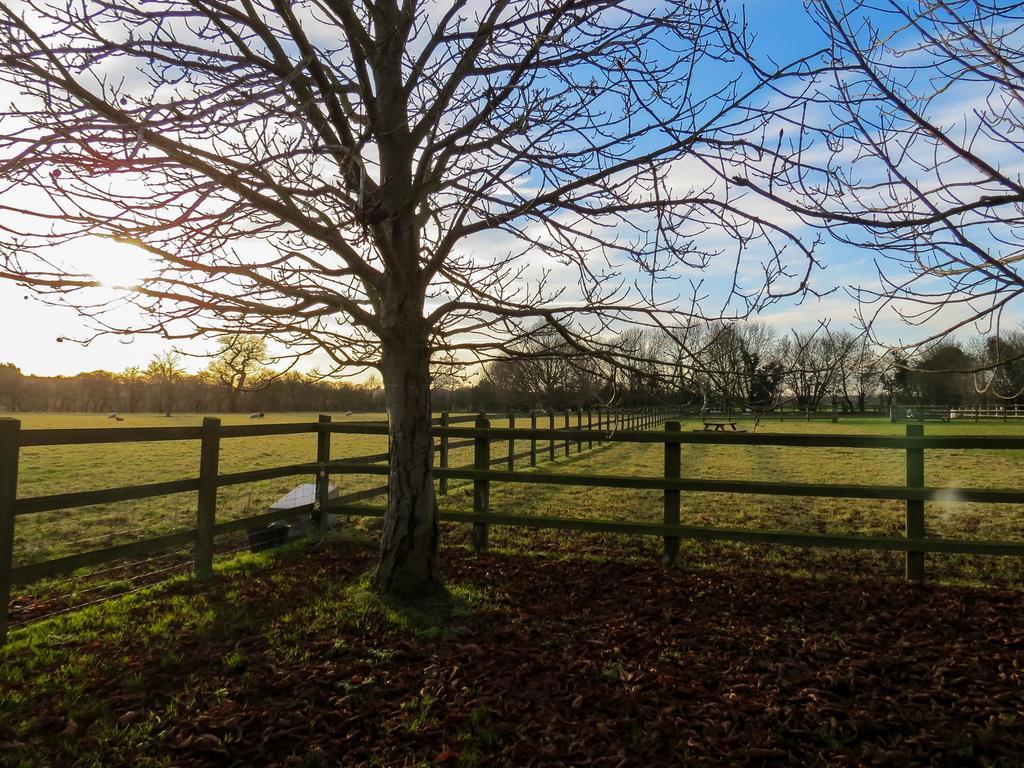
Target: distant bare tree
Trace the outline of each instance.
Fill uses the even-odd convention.
[[[146,384],[146,374],[144,370],[137,366],[131,366],[123,371],[120,375],[120,379],[125,389],[126,398],[125,407],[130,414],[139,411]]]
[[[815,411],[826,398],[837,396],[846,386],[845,380],[851,367],[853,358],[860,346],[859,337],[846,331],[831,333],[826,325],[812,331],[793,332],[787,344],[785,368],[787,372],[788,385],[796,399],[798,407]]]
[[[699,315],[700,274],[723,256],[734,266],[758,240],[758,275],[747,283],[736,277],[709,315],[740,316],[807,289],[815,257],[789,229],[743,207],[744,182],[732,187],[737,162],[775,146],[773,119],[789,107],[778,85],[810,68],[805,58],[760,72],[736,66],[735,53],[747,34],[716,0],[670,0],[652,5],[621,0],[505,0],[473,6],[467,3],[234,0],[57,0],[0,1],[0,78],[21,95],[0,118],[0,201],[14,221],[0,274],[81,309],[99,331],[157,332],[173,338],[242,332],[273,337],[296,356],[319,349],[339,368],[377,366],[385,384],[391,439],[390,491],[374,587],[393,596],[424,596],[442,592],[437,562],[438,518],[432,478],[430,364],[494,359],[527,327],[543,320],[575,348],[614,363],[624,358],[605,332],[625,322],[676,327]],[[129,329],[100,301],[79,295],[98,281],[51,255],[44,247],[93,234],[132,244],[156,261],[155,270],[128,295],[149,320]],[[709,230],[732,237],[731,253],[702,246],[699,238]],[[682,297],[660,284],[685,272],[696,278]]]
[[[1006,401],[1019,402],[1024,396],[1024,332],[1020,328],[1004,332],[998,336],[978,339],[976,345],[969,350],[973,357],[980,361],[986,370],[976,377],[977,387],[982,393],[990,395],[998,401]]]
[[[228,396],[228,408],[232,413],[237,410],[238,398],[241,393],[258,391],[266,387],[274,374],[266,367],[270,361],[266,341],[263,337],[239,334],[221,336],[217,341],[218,345],[217,353],[205,372]]]
[[[848,331],[841,331],[836,334],[837,340],[835,346],[842,354],[839,361],[838,380],[838,390],[842,395],[846,410],[865,413],[867,398],[878,391],[885,369],[885,361],[882,360],[866,335],[862,334],[855,336]]]
[[[25,378],[20,369],[11,363],[0,363],[0,399],[9,411],[17,411],[20,407],[25,387]]]
[[[492,361],[486,366],[487,377],[498,390],[508,393],[523,405],[548,408],[565,407],[571,399],[574,403],[590,389],[593,378],[593,361],[580,354],[575,347],[563,338],[556,328],[543,324],[524,332],[519,339],[506,345],[507,356]]]
[[[742,409],[753,408],[760,412],[775,405],[779,392],[778,384],[775,380],[781,372],[781,360],[774,328],[763,323],[749,322],[738,324],[709,323],[698,332],[691,329],[689,335],[691,360],[690,365],[696,387],[703,395],[703,410],[715,404]]]
[[[145,371],[146,379],[153,387],[157,400],[157,409],[169,416],[175,409],[184,378],[185,372],[181,364],[181,356],[174,352],[167,352],[153,356]]]

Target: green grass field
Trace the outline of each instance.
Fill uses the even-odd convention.
[[[22,451],[18,496],[25,497],[194,477],[198,470],[198,441],[181,442],[28,448]],[[886,450],[683,445],[683,477],[834,483],[902,484],[905,470],[903,452]],[[194,526],[195,494],[178,495],[18,517],[15,541],[16,562],[25,564]],[[900,535],[903,528],[903,503],[885,501],[683,493],[683,523],[814,532]],[[660,520],[662,499],[658,491],[548,486],[494,485],[491,494],[491,510],[511,513],[649,521]],[[1024,461],[1024,451],[927,451],[926,484],[966,487],[1015,487]],[[1024,507],[949,503],[928,503],[925,513],[929,536],[1013,540],[1024,540]],[[233,472],[314,460],[316,439],[312,434],[222,440],[221,472]],[[565,459],[560,449],[554,466],[545,464],[546,471],[659,476],[663,468],[661,445],[613,444]],[[286,478],[220,490],[217,519],[224,520],[260,513],[303,478]],[[1016,558],[931,556],[947,577],[1021,583],[1024,569]],[[837,424],[794,420],[763,422],[758,432],[877,434],[903,435],[906,426],[881,419],[850,419]],[[106,427],[115,425],[101,414],[21,414],[23,428]],[[331,457],[340,458],[386,451],[385,436],[334,435]],[[1024,434],[1024,425],[968,422],[926,425],[926,434]],[[536,542],[556,543],[573,533],[496,528],[491,537],[496,545],[527,547]],[[117,426],[183,426],[200,424],[201,416],[133,415]],[[469,510],[472,502],[470,485],[453,483],[451,494],[442,498],[442,509]],[[344,493],[381,484],[382,477],[337,477]],[[657,542],[614,539],[625,557],[633,551],[649,556]],[[315,421],[313,413],[268,414],[263,423]],[[870,562],[898,563],[898,555],[858,552],[848,556]],[[451,467],[472,462],[471,447],[451,452]],[[335,421],[383,419],[383,414],[331,415]],[[246,415],[222,415],[223,424],[251,424]],[[507,443],[500,441],[491,446],[494,457],[506,452]],[[795,550],[778,548],[780,561],[785,563]],[[547,456],[543,442],[538,447],[541,459]],[[823,562],[830,562],[830,553],[819,553]],[[700,425],[684,422],[684,431]],[[516,451],[529,448],[523,440]]]
[[[899,450],[742,446],[682,445],[682,477],[757,481],[893,485],[905,483],[905,453]],[[681,499],[681,520],[684,524],[806,532],[898,536],[903,535],[905,504],[897,501],[683,492]],[[660,522],[663,513],[661,492],[591,487],[492,485],[490,504],[493,512]],[[926,485],[977,488],[1015,488],[1023,483],[1024,451],[933,450],[925,452]],[[956,503],[926,503],[926,523],[928,536],[985,540],[1024,541],[1024,505]],[[558,461],[554,471],[635,476],[661,476],[664,447],[656,444],[618,444]],[[1024,584],[1024,564],[1017,558],[950,555],[928,555],[930,577],[981,583]],[[902,566],[902,554],[864,551],[844,552],[761,546],[774,553],[783,569],[799,561],[803,570],[857,569],[858,564],[880,566],[899,576]],[[758,429],[759,433],[903,435],[907,427],[881,419],[852,418],[836,424],[826,421],[766,421]],[[543,544],[555,546],[569,534],[563,532],[497,528],[490,534],[493,545],[517,550]],[[1024,425],[964,422],[926,424],[925,435],[1024,435]],[[620,536],[607,549],[621,546],[624,555],[656,556],[660,542],[636,539],[620,543]],[[463,488],[448,500],[451,509],[471,510],[471,489]],[[700,428],[700,421],[684,421],[682,430]]]
[[[21,451],[18,491],[20,498],[190,478],[198,475],[199,442],[187,441],[26,448]],[[193,527],[195,523],[196,493],[185,493],[143,500],[100,505],[72,510],[41,513],[18,517],[15,544],[16,563],[28,563]],[[316,436],[311,434],[221,440],[220,472],[227,473],[312,461],[316,454]],[[99,414],[18,414],[24,429],[186,426],[199,426],[203,416],[126,415],[124,422],[116,423]],[[286,478],[220,489],[218,500],[218,520],[227,520],[259,513],[303,479]],[[386,452],[386,436],[334,435],[331,450],[336,457]],[[314,413],[278,413],[253,423],[245,414],[220,415],[223,425],[309,422],[317,420]],[[379,483],[378,478],[353,478],[347,481],[353,491]],[[332,415],[335,421],[382,419],[382,414]]]
[[[0,765],[205,765],[273,759],[280,765],[326,765],[326,753],[347,765],[490,765],[520,736],[526,747],[503,764],[525,764],[552,722],[608,755],[623,745],[652,754],[675,738],[688,749],[712,742],[708,764],[760,765],[805,750],[786,764],[1017,765],[1020,748],[1019,591],[964,588],[961,584],[1024,587],[1022,559],[928,555],[928,586],[901,583],[902,555],[895,553],[684,542],[679,569],[663,569],[659,539],[494,526],[489,555],[473,555],[467,525],[444,524],[441,572],[456,601],[448,616],[382,602],[366,590],[366,574],[376,560],[375,517],[330,532],[324,539],[257,554],[223,552],[213,581],[194,581],[186,552],[172,566],[128,563],[129,570],[35,584],[15,597],[10,642],[0,650]],[[683,445],[684,477],[900,485],[905,474],[902,451]],[[904,507],[899,502],[682,493],[682,521],[718,526],[893,535],[902,533]],[[26,450],[21,490],[25,496],[171,479],[196,473],[198,445],[194,442]],[[34,559],[191,525],[195,499],[185,496],[18,518],[18,557]],[[656,521],[663,515],[661,493],[583,487],[492,483],[491,510],[518,514]],[[1014,487],[1024,458],[1021,451],[927,451],[926,482],[932,486]],[[927,503],[928,534],[979,539],[1024,539],[1020,506]],[[659,476],[664,456],[658,444],[608,444],[539,465],[543,471]],[[314,435],[224,441],[224,472],[313,459]],[[841,422],[766,422],[759,432],[903,434],[904,425],[853,419]],[[286,479],[222,494],[221,517],[257,512],[296,482]],[[926,434],[1024,434],[1024,425],[927,424]],[[380,452],[385,438],[336,436],[335,457]],[[100,416],[26,418],[26,426],[107,426]],[[442,509],[469,511],[472,486],[462,482],[441,499]],[[198,424],[198,417],[137,417],[124,424]],[[564,764],[580,763],[574,736],[564,741]],[[470,463],[472,448],[452,453],[452,466]],[[267,421],[309,421],[310,414],[279,414]],[[380,479],[344,477],[346,491]],[[698,723],[706,730],[681,736],[680,723]],[[679,763],[665,753],[644,764]],[[723,752],[721,743],[761,745]]]

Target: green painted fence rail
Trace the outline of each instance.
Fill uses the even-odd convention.
[[[473,512],[441,512],[441,520],[472,524],[476,550],[486,552],[490,525],[502,525],[662,537],[665,563],[676,563],[681,539],[742,542],[905,552],[907,579],[924,579],[926,552],[1024,556],[1024,542],[956,540],[926,537],[925,502],[938,500],[1024,505],[1024,489],[927,487],[924,475],[924,451],[945,449],[1024,450],[1024,437],[984,436],[925,436],[921,425],[907,425],[907,436],[819,435],[683,431],[664,408],[625,412],[602,409],[586,412],[570,411],[455,417],[445,414],[432,421],[439,463],[435,470],[440,494],[446,493],[452,480],[468,481],[473,487]],[[311,514],[322,528],[329,514],[380,516],[384,509],[357,503],[387,494],[386,484],[329,499],[330,479],[355,475],[380,476],[389,474],[388,453],[339,458],[331,457],[330,434],[387,435],[386,423],[338,423],[323,415],[317,423],[222,426],[217,418],[204,419],[203,427],[182,427],[22,430],[14,419],[0,419],[0,607],[9,605],[11,587],[113,561],[192,544],[196,577],[207,578],[213,573],[214,537]],[[189,439],[200,443],[200,477],[158,483],[26,498],[16,497],[20,448],[122,442],[154,442]],[[13,567],[15,521],[21,515],[185,492],[197,493],[196,528],[37,563]],[[680,494],[687,492],[900,500],[906,504],[905,537],[883,537],[689,526],[680,522]],[[898,450],[904,453],[907,471],[905,485],[820,484],[686,478],[680,474],[680,447],[689,444]],[[501,514],[489,509],[492,483],[586,486],[661,491],[666,499],[662,523]],[[537,471],[538,459],[567,456],[591,446],[615,443],[662,443],[665,452],[664,473],[657,476],[598,475]],[[313,476],[317,485],[316,504],[226,521],[216,520],[218,488],[290,476]],[[316,438],[317,461],[234,473],[219,473],[218,459],[222,440],[306,433]],[[451,451],[473,447],[472,464],[450,467]],[[0,642],[7,636],[8,611],[0,609]],[[519,418],[529,419],[530,427],[514,426]],[[491,452],[496,444],[506,452]]]
[[[331,459],[330,435],[336,434],[388,435],[387,422],[332,423],[330,416],[320,416],[316,423],[222,425],[217,418],[205,418],[201,427],[124,427],[60,429],[21,429],[18,420],[0,417],[0,639],[5,641],[9,622],[8,609],[12,587],[116,561],[189,545],[194,547],[194,572],[200,580],[213,576],[214,537],[313,514],[322,530],[326,525],[327,513],[341,506],[387,495],[386,484],[330,498],[330,477],[356,474],[387,475],[389,453]],[[17,498],[18,461],[21,449],[53,446],[166,441],[198,441],[200,448],[200,477],[154,483],[23,498]],[[179,493],[197,493],[195,528],[29,564],[14,566],[15,519],[20,516],[117,502],[132,501]],[[316,503],[227,521],[216,521],[218,488],[294,476],[312,476],[316,483]],[[316,437],[317,461],[231,473],[219,473],[221,441],[227,439],[268,437],[309,433]],[[447,493],[447,478],[448,460],[451,451],[486,444],[489,456],[490,442],[470,429],[466,439],[454,440],[446,432],[447,425],[477,422],[480,416],[452,416],[446,413],[433,421],[441,461],[440,492]],[[625,412],[603,410],[589,420],[596,431],[599,424],[628,424],[634,429],[658,426],[668,412],[665,408]],[[516,451],[517,436],[505,434],[509,455],[490,457],[487,466],[504,465],[514,471],[516,460],[529,459],[536,464],[536,450]],[[564,428],[543,434],[570,455],[570,439]],[[535,414],[512,413],[502,415],[511,425],[519,417],[535,420]],[[578,453],[585,438],[576,436]],[[584,424],[581,411],[576,426]],[[569,412],[565,412],[565,425],[569,425]],[[591,443],[595,434],[586,432]]]

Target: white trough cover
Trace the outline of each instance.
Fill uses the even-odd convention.
[[[277,501],[270,507],[270,511],[292,509],[314,503],[316,499],[316,483],[302,483]],[[292,539],[307,536],[313,533],[312,515],[303,515],[300,519],[294,520],[290,523],[288,538]],[[328,485],[329,498],[335,498],[339,496],[339,489],[333,485]]]
[[[316,483],[302,483],[284,496],[277,500],[270,508],[272,510],[280,510],[291,509],[314,503],[316,500]],[[328,495],[331,499],[339,497],[339,489],[333,485],[328,485]]]

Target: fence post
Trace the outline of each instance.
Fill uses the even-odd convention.
[[[679,479],[681,475],[681,445],[677,442],[665,442],[664,447],[664,475],[666,479]],[[664,523],[668,525],[678,525],[680,521],[680,491],[668,489],[664,492]],[[664,540],[664,565],[673,566],[677,564],[680,545],[680,537],[666,536]],[[680,421],[666,421],[665,426],[666,433],[678,433],[680,429]]]
[[[510,437],[508,441],[508,471],[514,471],[515,467],[515,441],[514,437]],[[515,413],[511,412],[508,418],[508,425],[509,429],[515,429],[516,421]]]
[[[489,480],[474,477],[473,486],[473,514],[486,514],[489,510]],[[476,436],[474,440],[474,469],[478,471],[490,471],[490,439],[485,436]],[[472,536],[474,549],[477,554],[481,554],[487,551],[488,545],[488,524],[474,522]],[[490,421],[482,414],[477,417],[475,424],[476,429],[490,429]]]
[[[583,413],[582,409],[577,409],[577,431],[581,432],[583,428]],[[577,453],[581,453],[583,449],[583,443],[582,436],[577,437]]]
[[[202,581],[213,577],[213,556],[217,498],[217,483],[219,467],[220,419],[212,417],[205,417],[202,423],[196,537],[194,560],[195,576]]]
[[[328,508],[330,497],[329,471],[326,466],[330,459],[332,434],[326,427],[317,431],[317,460],[318,466],[316,492],[318,515],[316,519],[317,527],[321,535],[328,530]],[[318,418],[318,424],[331,424],[331,416],[321,414]]]
[[[530,442],[530,466],[534,468],[537,464],[537,441],[536,436],[532,436]],[[537,413],[531,410],[530,416],[531,420],[531,430],[537,430]]]
[[[571,428],[570,419],[570,413],[569,409],[564,409],[564,428],[567,432]],[[564,453],[567,458],[570,454],[570,441],[567,436],[564,442]]]
[[[549,460],[553,462],[555,459],[555,441],[554,437],[555,419],[554,410],[549,410],[548,412],[549,428],[551,432],[549,443]]]
[[[587,420],[588,442],[588,450],[593,448],[593,414],[591,409],[587,409]]]
[[[603,444],[602,435],[602,409],[599,407],[596,408],[597,414],[596,424],[597,430],[597,442],[599,446]]]
[[[441,434],[440,445],[439,468],[444,469],[448,469],[449,451],[449,438],[446,432]],[[447,475],[442,473],[439,479],[439,491],[440,495],[447,495],[448,491],[448,480]],[[445,411],[441,413],[440,422],[440,426],[446,429],[449,425],[449,412]]]
[[[19,457],[20,420],[3,417],[0,421],[0,646],[6,642],[9,623],[9,609],[13,578],[13,553]]]
[[[906,518],[905,531],[908,542],[919,541],[925,537],[924,500],[906,500]],[[922,487],[924,483],[924,448],[907,448],[906,453],[906,483],[908,487]],[[905,558],[906,579],[913,581],[920,581],[924,579],[925,563],[925,552],[918,550],[912,550],[909,546]],[[922,424],[906,424],[906,437],[922,437],[925,431]]]

